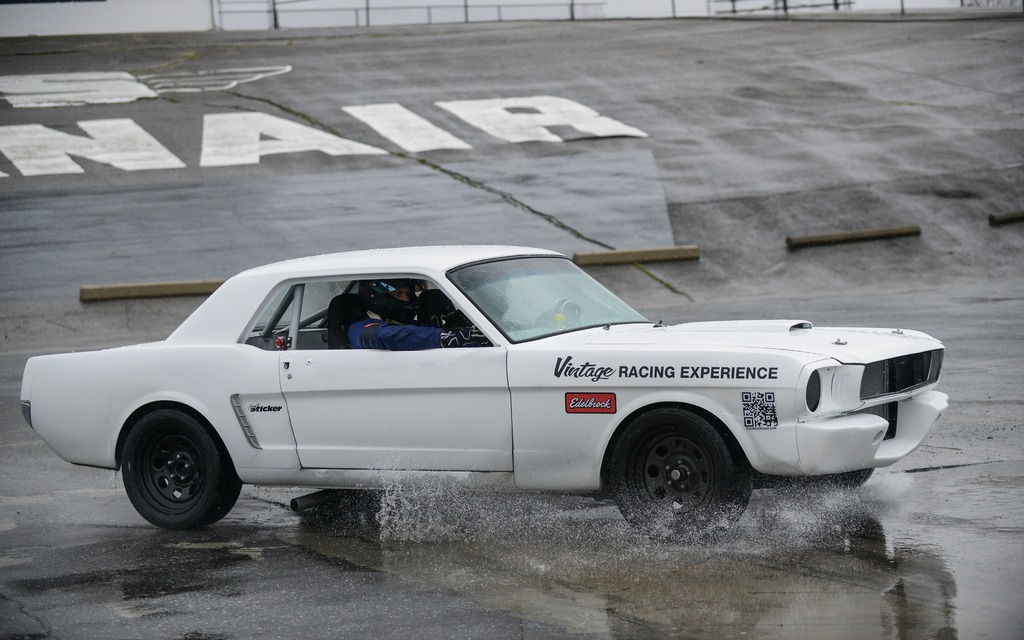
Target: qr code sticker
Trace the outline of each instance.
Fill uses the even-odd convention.
[[[742,392],[742,396],[744,427],[749,430],[767,430],[779,428],[775,400],[775,394],[771,392]]]

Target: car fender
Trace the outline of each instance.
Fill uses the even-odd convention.
[[[664,407],[675,407],[693,412],[708,420],[723,436],[727,442],[733,441],[747,462],[756,470],[766,473],[796,473],[799,468],[799,456],[796,427],[791,421],[780,421],[778,427],[770,430],[752,430],[744,428],[742,413],[736,410],[736,391],[728,389],[661,389],[641,394],[620,406],[622,418],[608,429],[602,441],[600,453],[605,461],[609,460],[622,433],[635,420],[646,412]],[[784,396],[791,394],[791,390],[777,389],[773,393]]]

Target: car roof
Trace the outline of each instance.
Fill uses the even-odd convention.
[[[492,245],[445,245],[389,248],[364,250],[320,255],[288,260],[253,268],[238,275],[243,276],[270,276],[313,275],[322,272],[353,269],[396,272],[429,270],[442,273],[461,265],[501,258],[529,255],[563,255],[550,250],[527,247]]]
[[[222,344],[235,341],[275,285],[293,279],[327,277],[345,274],[420,274],[441,280],[447,271],[457,266],[496,259],[524,256],[541,256],[564,257],[559,253],[549,250],[515,246],[461,245],[457,246],[429,246],[366,250],[322,255],[283,261],[247,270],[229,279],[220,287],[167,338],[165,344]]]

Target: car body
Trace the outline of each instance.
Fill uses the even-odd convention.
[[[228,513],[242,484],[378,490],[402,482],[452,482],[474,488],[612,493],[628,520],[640,526],[667,524],[670,530],[704,531],[736,520],[757,478],[818,476],[862,482],[872,469],[895,463],[921,445],[947,406],[948,396],[935,390],[943,359],[943,344],[920,332],[895,329],[819,328],[804,320],[702,322],[669,326],[648,321],[559,253],[523,247],[455,246],[360,251],[292,260],[248,270],[228,280],[163,342],[97,351],[32,357],[25,366],[21,396],[24,414],[35,431],[61,458],[76,464],[122,470],[131,502],[152,523],[171,528],[203,527]],[[427,291],[440,291],[460,313],[461,323],[484,333],[491,346],[397,352],[348,348],[333,337],[365,309],[347,310],[349,320],[339,320],[331,301],[354,301],[358,283],[381,278],[413,278]]]

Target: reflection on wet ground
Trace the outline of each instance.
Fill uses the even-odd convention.
[[[594,637],[789,638],[809,637],[852,638],[883,637],[957,638],[954,616],[955,580],[941,559],[925,549],[896,546],[888,542],[880,519],[888,503],[868,491],[780,490],[757,492],[738,530],[710,545],[645,539],[625,525],[613,503],[582,498],[464,493],[453,489],[395,488],[374,499],[351,504],[346,496],[302,513],[301,526],[277,533],[283,541],[354,565],[398,576],[404,580],[461,593],[494,610]]]
[[[882,472],[859,491],[779,489],[757,492],[737,530],[712,543],[644,538],[627,526],[612,503],[578,497],[465,493],[453,488],[395,488],[359,505],[346,498],[295,514],[286,506],[301,490],[248,488],[238,507],[221,524],[199,531],[164,531],[133,520],[129,504],[98,475],[93,490],[0,498],[19,515],[0,531],[0,623],[9,618],[23,637],[227,638],[299,637],[449,638],[453,636],[534,639],[587,638],[1019,638],[1021,521],[1005,479],[1024,477],[1020,462],[968,466],[925,473]]]

